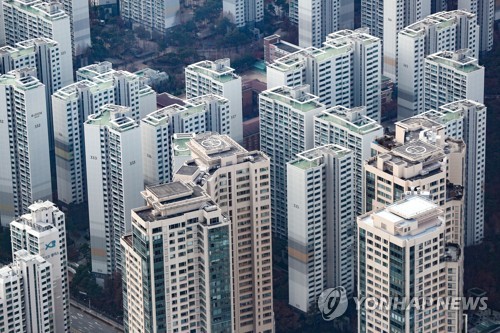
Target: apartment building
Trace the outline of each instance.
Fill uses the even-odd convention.
[[[427,56],[425,60],[424,81],[424,110],[436,109],[445,104],[460,100],[467,99],[480,103],[484,103],[484,79],[485,71],[484,67],[479,65],[477,59],[470,57],[468,51],[464,50],[453,51],[455,52],[445,51],[440,52]]]
[[[493,46],[494,36],[495,7],[495,0],[458,0],[457,3],[459,9],[465,10],[477,15],[477,22],[480,27],[479,42],[479,51],[484,52],[491,51]]]
[[[174,176],[175,181],[191,182],[196,185],[202,187],[220,208],[223,214],[230,218],[231,260],[232,316],[233,332],[254,332],[269,333],[274,332],[271,227],[271,207],[270,158],[259,151],[248,152],[228,136],[207,132],[196,135],[186,143],[186,150],[190,152],[190,157]]]
[[[23,41],[15,44],[15,47],[11,46],[4,46],[0,48],[0,74],[5,74],[12,70],[21,69],[28,67],[36,69],[36,76],[41,83],[44,84],[46,91],[46,104],[50,151],[52,154],[54,150],[53,123],[53,117],[51,99],[53,93],[62,87],[62,82],[72,82],[73,73],[72,68],[65,68],[61,66],[61,54],[58,43],[48,38],[41,37]],[[54,160],[51,153],[51,172],[55,172]]]
[[[396,83],[398,79],[397,76],[398,62],[398,33],[406,27],[422,19],[431,14],[431,1],[421,0],[415,0],[411,1],[401,0],[390,1],[386,0],[361,0],[361,26],[369,28],[371,34],[383,40],[383,75],[386,76]]]
[[[297,15],[298,19],[298,32],[299,36],[298,41],[299,46],[305,48],[313,46],[314,47],[320,48],[325,39],[328,34],[338,30],[339,28],[340,1],[314,0],[297,0],[297,5],[298,11]]]
[[[29,206],[29,213],[23,215],[11,222],[10,226],[12,250],[14,252],[25,250],[31,255],[37,255],[42,257],[45,261],[51,265],[52,274],[50,288],[53,294],[52,304],[54,311],[52,314],[54,322],[53,332],[70,332],[69,293],[69,286],[67,264],[68,260],[67,255],[65,222],[65,215],[51,201],[38,201]]]
[[[207,95],[186,100],[183,106],[176,104],[168,106],[151,113],[141,120],[141,131],[143,159],[143,168],[145,184],[148,185],[170,182],[174,174],[178,168],[173,169],[172,158],[173,147],[172,144],[172,135],[175,133],[198,133],[214,131],[223,134],[230,134],[231,119],[230,116],[230,105],[228,100],[222,97],[215,95]]]
[[[60,61],[61,53],[59,45],[56,41],[43,37],[25,40],[17,43],[13,46],[4,46],[0,48],[0,73],[5,74],[13,70],[28,67],[36,68],[37,74],[37,78],[45,85],[47,92],[47,99],[56,91],[62,87],[63,82],[72,82],[72,68],[63,68]]]
[[[178,182],[169,183],[147,187],[141,194],[146,201],[146,206],[133,209],[131,234],[122,237],[120,242],[123,250],[123,275],[124,321],[125,332],[208,332],[227,333],[232,332],[231,307],[232,294],[231,281],[232,272],[230,268],[232,255],[231,248],[230,220],[200,186]]]
[[[458,244],[446,243],[445,238],[445,221],[443,211],[424,195],[409,195],[386,207],[358,217],[358,297],[381,299],[398,299],[392,306],[382,306],[372,307],[363,302],[358,312],[358,322],[359,332],[374,333],[384,331],[399,332],[418,331],[429,332],[434,330],[444,332],[461,332],[463,327],[463,316],[461,307],[456,308],[443,306],[438,301],[430,302],[425,306],[417,306],[415,301],[425,301],[431,297],[435,300],[439,298],[462,296],[463,278],[463,250]],[[410,302],[409,297],[416,298],[406,307],[404,299]]]
[[[221,59],[214,61],[202,61],[185,67],[186,95],[187,99],[198,97],[203,95],[214,94],[228,99],[230,104],[231,124],[231,131],[230,136],[238,142],[242,142],[243,138],[243,129],[242,125],[243,121],[242,108],[242,88],[241,77],[234,73],[234,69],[230,67],[230,59]]]
[[[343,30],[328,35],[323,47],[319,48],[310,47],[290,54],[276,60],[267,66],[267,79],[268,89],[285,85],[293,87],[306,84],[310,85],[310,93],[319,97],[321,102],[328,106],[335,106],[340,105],[345,107],[366,106],[367,110],[367,115],[377,121],[380,121],[381,103],[380,97],[381,81],[381,40],[366,33],[366,28],[356,30]]]
[[[138,25],[142,26],[148,30],[158,32],[163,34],[170,28],[180,23],[179,13],[180,5],[180,0],[148,0],[144,1],[122,0],[120,3],[120,15],[126,20]]]
[[[263,91],[259,96],[260,130],[260,143],[261,149],[271,160],[271,184],[272,228],[275,235],[282,238],[288,238],[287,225],[287,187],[286,164],[295,158],[296,154],[314,148],[314,117],[324,111],[326,106],[319,102],[319,98],[308,93],[309,86],[290,87],[284,86]]]
[[[65,204],[78,204],[86,201],[85,161],[84,134],[83,124],[89,115],[97,113],[101,106],[115,102],[115,90],[111,81],[100,82],[80,81],[63,88],[54,93],[52,97],[52,102],[54,125],[54,135],[58,200]]]
[[[26,68],[21,70],[16,70],[0,76],[0,128],[0,154],[6,159],[4,165],[0,170],[0,201],[1,205],[0,214],[1,225],[6,227],[14,218],[28,212],[28,208],[34,201],[51,199],[52,193],[49,152],[49,138],[44,85],[35,76],[35,70],[31,68]]]
[[[454,51],[469,48],[470,56],[477,59],[479,54],[479,41],[480,29],[477,23],[477,16],[469,12],[461,10],[435,13],[422,20],[408,26],[400,31],[397,38],[400,46],[398,53],[398,119],[404,119],[425,111],[424,86],[425,57],[432,54],[443,51]]]
[[[16,43],[31,39],[43,37],[51,39],[58,43],[60,54],[60,62],[61,72],[65,74],[61,78],[61,86],[66,86],[73,82],[72,42],[71,17],[65,12],[64,7],[61,3],[55,1],[47,2],[40,0],[7,0],[2,2],[2,7],[3,19],[0,25],[0,40],[0,45],[6,44],[15,47]]]
[[[465,145],[462,140],[446,139],[443,128],[433,129],[416,126],[407,132],[401,127],[394,137],[387,136],[377,139],[372,148],[377,151],[377,155],[365,162],[364,167],[366,185],[365,212],[380,209],[395,202],[401,198],[404,193],[414,189],[430,192],[430,199],[442,206],[446,204],[447,190],[447,185],[455,180],[454,184],[463,185],[463,164],[465,157]],[[457,175],[452,181],[450,174]],[[436,123],[432,125],[440,125]]]
[[[446,135],[453,138],[464,140],[467,149],[465,167],[465,180],[463,184],[465,188],[464,219],[464,242],[465,246],[475,245],[481,243],[484,237],[484,210],[485,162],[486,140],[486,118],[487,114],[486,107],[480,103],[468,100],[463,100],[443,105],[437,110],[431,110],[420,115],[444,126]]]
[[[323,0],[308,1],[302,0],[291,0],[289,3],[289,17],[291,22],[298,25],[299,37],[299,45],[303,47],[320,47],[325,39],[326,35],[333,32],[344,29],[354,29],[354,0],[337,0],[333,1]]]
[[[139,194],[143,189],[142,157],[139,125],[134,119],[130,118],[131,112],[129,108],[110,104],[102,107],[98,113],[90,115],[84,125],[85,140],[86,177],[88,193],[93,194],[88,196],[92,266],[92,271],[98,276],[111,274],[122,267],[122,260],[120,244],[120,238],[131,230],[130,212],[133,208],[140,207],[143,202]]]
[[[7,266],[0,268],[0,309],[4,315],[0,316],[0,330],[7,332],[27,332],[31,333],[54,332],[69,332],[69,327],[67,331],[60,331],[56,329],[54,298],[54,294],[52,290],[52,265],[40,256],[30,254],[25,250],[21,250],[13,253],[13,263]]]
[[[354,173],[352,151],[338,145],[325,145],[297,154],[297,158],[287,164],[288,238],[288,262],[289,304],[306,313],[316,306],[317,299],[325,289],[343,285],[349,295],[354,292],[354,267],[353,238],[355,217],[352,185]]]
[[[257,22],[261,22],[264,18],[264,0],[223,0],[223,13],[235,24],[239,27],[243,27],[247,24],[253,24]]]
[[[425,113],[395,123],[395,134],[396,140],[402,143],[411,142],[418,138],[422,138],[429,142],[433,142],[442,147],[444,152],[447,156],[447,176],[445,190],[445,201],[439,199],[439,203],[443,208],[446,225],[446,238],[448,242],[459,244],[462,248],[464,245],[465,215],[467,198],[468,194],[466,190],[467,178],[467,156],[469,147],[465,144],[463,139],[457,135],[450,136],[443,123],[433,117],[423,116]],[[431,190],[431,195],[436,191]]]
[[[65,11],[70,17],[71,34],[73,49],[73,56],[76,57],[86,54],[85,53],[91,45],[89,9],[89,1],[69,0],[58,0],[62,4]]]
[[[372,156],[371,149],[371,144],[375,139],[384,136],[384,129],[378,122],[366,116],[366,108],[360,107],[350,109],[340,106],[329,108],[317,115],[314,120],[314,138],[315,146],[330,144],[335,144],[347,148],[353,152],[353,167],[352,184],[354,189],[353,198],[356,215],[361,215],[364,211],[364,206],[363,201],[365,197],[365,176],[363,170],[363,163]]]
[[[131,118],[138,121],[156,109],[156,92],[137,75],[126,71],[114,71],[109,61],[81,68],[77,72],[78,82],[58,90],[52,97],[53,110],[57,184],[59,200],[65,204],[82,203],[86,198],[84,146],[84,135],[83,124],[89,115],[97,113],[100,107],[111,103],[131,108]]]

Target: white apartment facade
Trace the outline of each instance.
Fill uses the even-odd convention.
[[[249,23],[252,24],[257,22],[261,22],[264,18],[264,0],[223,0],[223,13],[235,24],[239,27],[242,27]]]
[[[297,0],[298,10],[298,32],[299,36],[298,41],[299,46],[305,48],[313,46],[319,48],[321,47],[327,35],[339,29],[340,0],[333,1],[325,0]]]
[[[23,283],[22,276],[15,267],[9,266],[4,266],[0,268],[0,312],[2,316],[0,320],[0,329],[6,332],[21,332],[26,331],[25,312],[23,304]],[[11,304],[6,304],[8,299]]]
[[[469,49],[471,57],[478,58],[479,52],[479,41],[480,29],[477,23],[477,15],[461,10],[446,12],[442,12],[431,15],[422,20],[408,26],[399,32],[398,37],[399,48],[398,57],[398,119],[404,119],[425,111],[424,94],[425,57],[440,51],[452,51],[464,49]]]
[[[80,81],[59,90],[52,95],[56,168],[58,200],[65,204],[78,204],[86,201],[85,160],[84,135],[83,124],[89,115],[97,113],[101,106],[115,102],[115,90],[111,80],[97,83],[89,81]]]
[[[50,201],[40,201],[32,204],[29,208],[30,212],[22,216],[11,222],[10,226],[12,246],[12,251],[26,250],[30,255],[39,255],[51,265],[52,272],[51,287],[53,294],[53,303],[54,311],[53,315],[54,325],[54,332],[69,332],[70,324],[69,304],[70,300],[67,264],[67,255],[65,221],[65,215]]]
[[[5,74],[12,70],[25,68],[28,67],[36,69],[36,76],[40,82],[44,84],[46,89],[47,119],[50,149],[52,153],[54,149],[53,126],[53,119],[51,97],[54,92],[61,88],[63,81],[68,82],[72,81],[73,72],[65,72],[73,68],[63,68],[61,65],[61,56],[58,43],[48,38],[41,37],[23,41],[15,44],[15,47],[11,46],[5,46],[0,48],[0,74]]]
[[[170,28],[180,23],[179,13],[180,7],[180,0],[148,0],[144,1],[122,0],[120,3],[120,9],[121,15],[124,19],[140,25],[149,30],[164,33]]]
[[[80,203],[86,199],[85,176],[84,143],[83,124],[89,115],[96,113],[99,108],[107,104],[115,104],[131,108],[131,118],[138,121],[156,109],[156,92],[137,75],[126,71],[116,71],[111,68],[111,63],[105,62],[80,68],[77,73],[78,82],[58,90],[52,97],[53,110],[56,165],[56,171],[59,200],[65,204]]]
[[[57,331],[54,318],[55,318],[56,310],[54,304],[54,295],[52,289],[52,265],[40,256],[30,254],[25,250],[21,250],[13,253],[13,264],[0,268],[0,309],[4,314],[0,320],[0,330],[7,332],[23,332],[32,333],[55,332],[69,332],[69,327],[67,331]]]
[[[486,107],[480,103],[468,100],[463,100],[443,105],[437,110],[432,110],[421,114],[421,117],[425,117],[444,125],[446,136],[464,140],[467,150],[465,169],[465,179],[464,184],[465,188],[464,227],[464,242],[465,246],[475,245],[481,243],[484,237],[484,210],[485,162],[486,140],[486,120],[487,114]]]
[[[361,0],[361,26],[368,28],[371,34],[383,40],[383,74],[388,77],[394,82],[397,82],[398,33],[407,26],[422,19],[431,14],[431,1],[421,0],[414,0],[410,1],[406,0]]]
[[[186,98],[189,99],[205,95],[213,94],[221,96],[229,100],[230,105],[231,123],[231,131],[230,136],[238,142],[242,142],[243,138],[243,134],[242,95],[242,88],[241,77],[234,73],[234,69],[230,67],[230,59],[220,59],[215,61],[203,61],[190,65],[185,68],[186,93]]]
[[[14,47],[16,43],[31,39],[43,37],[51,39],[57,42],[59,46],[61,72],[65,74],[61,79],[61,86],[65,86],[73,83],[72,40],[72,36],[70,22],[70,17],[66,13],[62,4],[57,2],[45,2],[41,0],[10,0],[2,2],[3,28],[0,28],[0,44],[6,44]]]
[[[133,73],[123,70],[113,70],[111,62],[105,61],[79,68],[76,72],[77,81],[87,80],[97,83],[112,81],[115,91],[115,100],[114,104],[125,106],[131,108],[132,114],[132,118],[138,121],[143,118],[148,114],[156,110],[156,93],[148,84],[148,83],[141,74]]]
[[[271,160],[271,187],[272,225],[273,233],[282,238],[288,237],[287,230],[287,190],[286,163],[295,158],[296,154],[305,151],[314,147],[314,116],[325,110],[325,106],[319,102],[319,98],[308,93],[308,86],[290,87],[284,86],[267,90],[260,94],[259,99],[260,125],[260,148]]]
[[[193,183],[203,188],[230,220],[230,231],[232,258],[231,264],[232,310],[233,332],[264,332],[269,333],[274,332],[273,297],[272,282],[271,212],[270,183],[270,158],[258,151],[248,152],[228,136],[207,132],[196,135],[185,144],[191,153],[191,158],[175,173],[174,180]]]
[[[289,304],[306,313],[314,307],[319,296],[326,289],[343,285],[349,295],[354,292],[354,257],[353,250],[355,213],[352,183],[354,174],[353,161],[353,151],[337,145],[324,145],[298,154],[296,159],[287,163],[288,239],[288,262]]]
[[[132,234],[121,238],[121,245],[123,249],[123,280],[124,322],[125,332],[191,332],[228,333],[232,332],[231,309],[231,251],[230,220],[207,194],[199,186],[177,182],[148,187],[141,193],[147,204],[132,211]]]
[[[356,215],[360,215],[364,212],[363,208],[364,206],[363,202],[365,195],[365,179],[363,171],[363,165],[364,161],[371,157],[371,145],[377,137],[382,137],[384,133],[383,127],[376,121],[366,116],[366,109],[362,107],[349,109],[341,106],[337,106],[328,109],[317,115],[314,120],[314,136],[315,146],[330,144],[335,144],[350,149],[353,153],[353,174],[352,178],[354,190],[353,198]]]
[[[396,0],[392,1],[382,0],[373,0],[376,1],[384,1],[383,10],[383,75],[390,78],[393,82],[397,83],[397,71],[398,67],[397,63],[398,57],[398,33],[407,26],[422,19],[431,14],[431,1],[423,0]]]
[[[446,234],[444,212],[434,203],[424,196],[418,195],[409,195],[401,200],[380,210],[358,217],[358,297],[385,298],[389,295],[394,298],[399,298],[400,302],[405,298],[414,297],[421,300],[431,297],[435,299],[449,297],[461,297],[463,280],[463,256],[460,245],[445,243]],[[461,306],[457,309],[442,307],[437,301],[425,307],[410,305],[407,310],[404,306],[392,306],[368,307],[365,302],[358,311],[358,324],[359,332],[372,333],[386,331],[401,333],[406,332],[461,332],[463,323]]]
[[[0,170],[0,200],[1,204],[0,221],[2,226],[7,226],[14,218],[27,212],[29,207],[34,201],[51,199],[52,195],[49,153],[49,138],[45,97],[45,87],[34,77],[35,73],[33,69],[26,69],[13,71],[0,77],[0,154],[5,158],[5,162]]]
[[[80,81],[87,80],[91,81],[95,78],[104,74],[111,73],[114,71],[112,62],[107,61],[102,61],[82,67],[76,70],[76,81]]]
[[[493,46],[494,38],[495,5],[495,0],[458,0],[458,8],[468,11],[477,15],[478,25],[480,26],[479,45],[479,50],[482,52],[491,51]]]
[[[383,33],[384,29],[384,18],[383,14],[384,6],[384,0],[361,0],[361,27],[365,27],[369,28],[370,33],[374,36],[382,39],[384,37]]]
[[[62,4],[65,11],[70,16],[71,34],[73,49],[73,56],[76,57],[84,54],[91,45],[90,25],[89,10],[89,1],[69,0],[59,0]]]
[[[145,185],[150,185],[168,182],[172,180],[173,175],[177,169],[173,170],[172,155],[173,150],[172,143],[172,135],[175,133],[190,133],[215,132],[222,134],[230,134],[231,119],[230,116],[230,105],[228,100],[222,97],[215,95],[206,95],[185,101],[185,105],[181,106],[176,104],[163,108],[151,113],[141,120],[141,133],[143,160],[142,158]]]
[[[56,91],[62,87],[63,82],[72,82],[72,68],[65,68],[61,67],[59,44],[55,41],[44,37],[40,37],[19,42],[12,46],[5,46],[0,48],[0,73],[5,74],[12,70],[19,69],[26,67],[31,67],[36,68],[37,74],[37,78],[46,86],[48,99]]]
[[[466,99],[481,103],[484,103],[484,83],[485,71],[484,67],[479,65],[477,59],[470,57],[467,50],[459,50],[454,52],[443,51],[427,56],[425,60],[424,85],[424,110],[438,109],[442,105],[461,100]]]
[[[108,275],[121,268],[122,262],[120,243],[120,238],[131,230],[130,211],[136,207],[140,207],[143,203],[140,193],[143,188],[142,157],[139,124],[130,117],[131,112],[129,108],[115,105],[107,105],[102,107],[98,113],[89,116],[84,125],[85,141],[86,178],[87,182],[89,211],[92,265],[92,271],[98,275]]]
[[[320,98],[320,102],[328,106],[335,106],[340,105],[345,107],[366,106],[368,116],[378,121],[380,120],[381,104],[380,96],[381,82],[381,40],[370,35],[363,29],[356,30],[343,30],[328,35],[323,47],[319,48],[310,47],[277,59],[274,63],[267,65],[267,89],[285,85],[293,87],[306,84],[310,85],[310,92]]]
[[[148,114],[157,109],[156,100],[156,92],[142,80],[140,76],[130,72],[122,70],[109,72],[95,78],[94,81],[97,82],[112,80],[115,91],[115,104],[129,107],[131,111],[131,116],[134,120],[138,121],[143,118]]]

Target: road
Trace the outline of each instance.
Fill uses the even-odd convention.
[[[71,321],[71,333],[106,333],[123,332],[118,330],[102,321],[72,306],[70,307]]]

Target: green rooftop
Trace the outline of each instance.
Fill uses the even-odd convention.
[[[278,101],[288,105],[292,108],[304,112],[308,112],[319,108],[323,106],[317,99],[313,99],[311,98],[307,100],[301,101],[296,100],[292,96],[288,95],[284,95],[287,91],[272,91],[270,95],[266,95],[271,98]],[[305,95],[311,97],[311,95]]]
[[[19,79],[13,75],[7,74],[5,74],[0,76],[0,85],[9,85],[17,87],[17,88],[25,91],[29,90],[34,89],[42,85],[36,78],[32,77],[26,77]]]
[[[363,124],[358,125],[347,120],[343,119],[339,116],[332,115],[328,113],[322,113],[318,115],[317,114],[316,118],[326,121],[345,128],[353,132],[360,134],[365,134],[380,129],[381,125],[374,121]],[[365,119],[367,118],[362,118]]]
[[[224,83],[237,79],[237,75],[234,74],[232,69],[230,68],[226,71],[218,73],[216,70],[211,69],[202,67],[200,64],[196,64],[188,67],[188,69],[201,74],[208,76],[221,82],[222,83]]]
[[[345,45],[338,46],[332,47],[334,46],[327,45],[320,49],[323,52],[314,52],[313,56],[315,57],[317,61],[323,61],[336,56],[339,55],[346,53],[353,48],[352,47],[349,42],[347,43],[343,44]]]
[[[462,60],[455,60],[450,58],[446,58],[440,53],[439,55],[429,56],[427,59],[434,62],[448,66],[452,67],[462,72],[466,73],[470,73],[479,70],[484,67],[477,65],[477,60],[471,57],[467,57],[466,59]],[[467,59],[469,61],[463,61]]]
[[[293,166],[297,167],[301,169],[306,170],[310,168],[315,167],[319,165],[319,161],[318,159],[314,160],[308,160],[301,158],[291,162],[289,163]]]
[[[112,106],[109,108],[103,107],[102,111],[96,114],[92,115],[85,123],[91,125],[103,126],[107,126],[116,130],[122,132],[138,127],[138,125],[133,119],[126,117],[120,117],[116,119],[111,119],[111,114],[119,110],[123,110],[125,111],[129,108],[117,106]]]
[[[190,156],[191,154],[190,148],[188,147],[187,143],[189,143],[191,139],[191,138],[187,137],[189,138],[181,138],[173,139],[172,142],[174,149],[174,156]]]

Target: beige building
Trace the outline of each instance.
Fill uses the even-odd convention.
[[[445,221],[443,210],[425,196],[411,194],[401,200],[382,209],[358,217],[358,297],[379,300],[390,296],[401,301],[404,307],[395,303],[391,306],[382,306],[372,307],[370,302],[363,303],[358,312],[358,322],[359,332],[373,333],[378,332],[462,332],[462,308],[445,307],[439,301],[429,302],[430,298],[435,300],[449,296],[462,297],[463,257],[460,244],[447,243]],[[413,297],[421,301],[426,301],[425,306],[416,305],[408,297]]]
[[[188,332],[231,333],[231,272],[228,268],[231,260],[229,228],[230,222],[228,218],[200,186],[178,182],[173,182],[149,187],[141,193],[146,202],[146,206],[132,210],[132,233],[120,239],[123,256],[123,280],[124,322],[125,332]]]
[[[445,206],[447,195],[447,188],[453,185],[463,185],[463,177],[465,154],[465,145],[462,140],[446,138],[444,127],[436,122],[426,119],[415,117],[396,123],[396,129],[393,136],[389,135],[377,139],[372,145],[376,155],[365,162],[364,166],[366,185],[365,212],[380,209],[400,199],[404,193],[413,189],[430,192],[431,199],[441,206]]]
[[[232,251],[231,273],[232,277],[232,301],[233,332],[254,332],[265,333],[274,331],[272,279],[272,262],[270,200],[270,160],[266,155],[258,151],[248,152],[228,136],[214,133],[196,134],[193,139],[185,143],[185,147],[191,152],[191,158],[174,174],[174,180],[194,183],[197,186],[201,186],[228,217],[231,221],[230,227]]]

